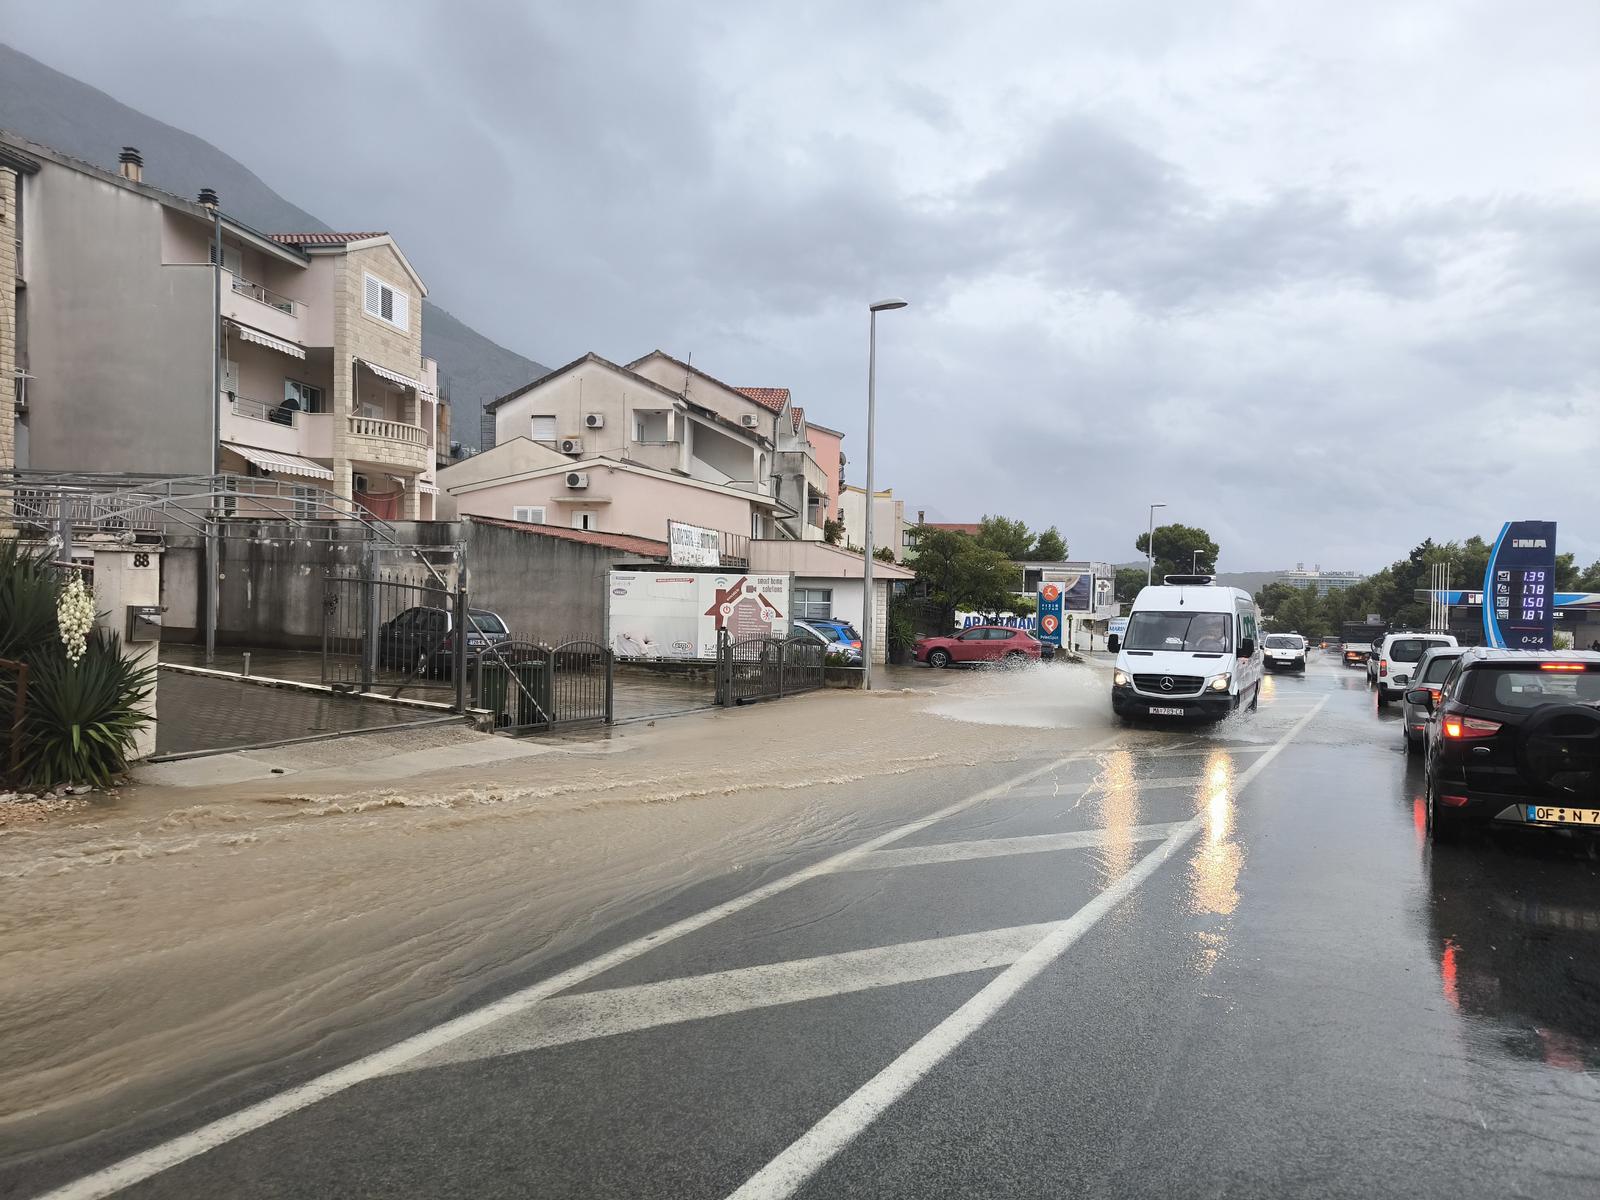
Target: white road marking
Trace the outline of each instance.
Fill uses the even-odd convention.
[[[878,850],[843,867],[842,871],[866,871],[985,858],[1121,845],[1131,842],[1156,841],[1169,836],[1180,823],[1165,823],[1121,828],[1101,828],[1054,834],[1020,836],[922,845]]]
[[[1064,922],[927,1034],[845,1100],[732,1194],[729,1200],[782,1200],[792,1195],[867,1128],[882,1113],[990,1019],[1011,999],[1138,887],[1204,826],[1205,816],[1201,814],[1182,824],[1159,846]],[[1321,701],[1236,779],[1233,790],[1238,795],[1322,709]]]
[[[839,854],[615,948],[568,970],[319,1076],[178,1137],[139,1152],[35,1198],[39,1200],[98,1200],[370,1079],[395,1072],[421,1056],[504,1019],[658,947],[760,903],[809,880],[836,871],[861,856],[1007,792],[1012,788],[1118,745],[1121,734],[1113,734],[1071,754],[1029,770]]]
[[[406,1065],[411,1070],[514,1053],[746,1011],[1010,965],[1060,923],[1046,922],[890,945],[551,998],[531,1007],[523,1014],[457,1040]]]

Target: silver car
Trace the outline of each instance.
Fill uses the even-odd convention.
[[[1438,705],[1441,684],[1464,652],[1464,648],[1447,646],[1427,649],[1417,663],[1411,677],[1410,687],[1417,688],[1427,687],[1433,692],[1435,709]],[[1407,754],[1417,753],[1425,746],[1427,722],[1430,716],[1429,710],[1404,698],[1402,702],[1402,728]]]
[[[802,619],[797,619],[792,622],[794,636],[808,635],[823,643],[826,655],[842,659],[842,665],[851,666],[862,666],[862,649],[853,646],[840,637],[837,630],[827,625],[814,625]]]

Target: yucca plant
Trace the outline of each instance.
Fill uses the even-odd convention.
[[[65,581],[59,569],[52,564],[49,551],[25,546],[15,537],[0,538],[0,658],[29,661],[47,645],[57,641],[57,601]]]
[[[118,637],[102,629],[88,638],[83,657],[73,666],[58,639],[32,658],[26,705],[21,770],[22,780],[36,787],[69,781],[104,786],[124,768],[138,730],[150,720],[139,708],[155,685],[156,669],[123,657]]]

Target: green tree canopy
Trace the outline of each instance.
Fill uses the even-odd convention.
[[[1174,523],[1157,527],[1154,531],[1154,581],[1159,582],[1166,574],[1191,574],[1195,569],[1195,551],[1198,551],[1198,568],[1201,573],[1215,573],[1220,550],[1204,529]],[[1141,554],[1148,553],[1149,535],[1141,532],[1135,540],[1135,547]]]
[[[1115,572],[1114,594],[1117,601],[1130,603],[1137,597],[1138,591],[1146,585],[1146,568],[1118,567]]]
[[[982,544],[968,533],[920,525],[915,528],[917,551],[915,566],[919,583],[926,587],[929,597],[944,608],[951,621],[957,610],[1004,610],[1011,605],[1013,593],[1020,587],[1020,573],[1006,554]]]
[[[996,515],[984,515],[975,541],[982,547],[998,552],[1010,560],[1019,561],[1028,559],[1033,548],[1034,537],[1024,522]]]
[[[1030,561],[1051,562],[1064,561],[1068,556],[1068,546],[1054,525],[1039,534],[1028,557]]]

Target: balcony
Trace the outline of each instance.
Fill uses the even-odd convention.
[[[265,286],[224,271],[224,282],[232,285],[223,287],[222,304],[223,316],[281,339],[297,343],[301,341],[304,305]]]
[[[352,415],[347,418],[347,456],[354,460],[398,468],[409,473],[421,473],[431,465],[433,456],[432,444],[427,430],[423,426],[378,418]]]
[[[272,404],[233,393],[223,393],[221,397],[219,424],[219,440],[326,461],[332,457],[332,419],[330,414],[285,410],[281,404]]]

